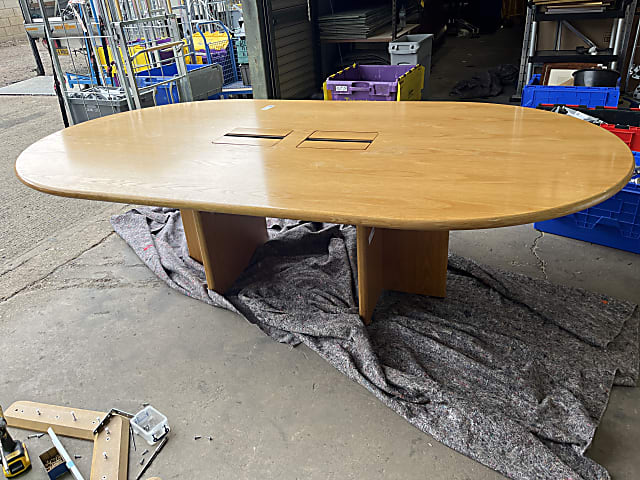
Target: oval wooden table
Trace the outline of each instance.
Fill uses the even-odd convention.
[[[361,317],[368,323],[382,288],[435,296],[445,296],[449,230],[501,227],[544,220],[572,213],[603,201],[621,189],[630,179],[634,165],[632,154],[623,142],[603,129],[585,122],[548,112],[503,105],[441,102],[353,102],[230,100],[171,105],[118,114],[74,126],[48,136],[26,149],[16,161],[16,174],[28,186],[51,194],[97,200],[181,208],[190,255],[204,264],[209,289],[224,293],[247,265],[256,247],[267,239],[265,216],[357,225],[359,304]]]

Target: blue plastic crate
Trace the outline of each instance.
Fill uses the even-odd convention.
[[[595,206],[576,213],[555,219],[535,223],[534,226],[537,230],[632,252],[640,254],[640,185],[630,182],[626,187],[609,199]],[[634,152],[636,165],[640,167],[640,153]]]
[[[151,76],[137,76],[136,79],[139,88],[155,86],[155,102],[156,106],[176,103],[180,102],[178,90],[176,82],[167,83],[160,85],[155,85],[158,83],[172,78],[174,77]]]
[[[588,87],[566,86],[551,86],[539,85],[540,81],[540,74],[534,74],[529,84],[523,88],[521,103],[522,107],[536,108],[541,104],[583,105],[589,107],[605,106],[614,107],[618,105],[620,92],[618,87]]]
[[[152,86],[156,86],[155,93],[155,106],[177,103],[180,103],[179,95],[179,91],[176,81],[157,85],[157,83],[171,79],[177,75],[177,67],[175,63],[171,63],[160,67],[150,69],[136,74],[136,80],[139,88]],[[195,64],[186,64],[187,73],[207,67],[209,65]],[[208,99],[213,99],[217,95],[211,95]],[[191,92],[196,96],[198,92]]]
[[[91,76],[87,75],[77,74],[66,72],[65,74],[68,85],[72,87],[76,85],[83,85],[96,86],[100,84],[100,83],[93,74]],[[108,86],[114,86],[114,80],[107,77],[105,77]]]

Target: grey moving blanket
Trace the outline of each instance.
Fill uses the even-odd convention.
[[[269,219],[270,241],[256,251],[251,264],[224,297],[206,289],[204,268],[189,257],[179,211],[162,208],[139,208],[111,219],[116,232],[129,244],[152,271],[172,287],[201,301],[239,313],[275,340],[293,345],[304,343],[348,377],[362,385],[410,423],[446,445],[513,479],[610,479],[606,469],[584,456],[603,414],[613,385],[634,386],[638,377],[638,316],[635,304],[482,266],[459,256],[449,256],[448,298],[438,299],[394,292],[383,293],[371,325],[366,327],[358,317],[355,227]]]

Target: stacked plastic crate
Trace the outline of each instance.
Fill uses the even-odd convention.
[[[575,107],[582,112],[611,123],[605,123],[600,126],[616,135],[632,149],[636,164],[636,170],[630,182],[619,192],[609,199],[595,206],[573,214],[550,220],[535,223],[534,227],[540,231],[559,235],[640,254],[640,154],[633,149],[640,149],[640,109],[626,110],[610,107],[581,107]],[[553,105],[543,105],[539,108],[551,108]],[[622,120],[625,124],[617,124]]]
[[[614,196],[598,205],[570,215],[533,224],[535,228],[541,231],[633,252],[640,253],[640,175],[634,175],[630,183]],[[574,108],[597,117],[604,111],[606,117],[614,118],[613,110],[617,109],[620,93],[618,87],[549,86],[540,84],[540,75],[533,75],[531,81],[523,88],[521,106],[532,108],[551,108],[558,105]],[[624,114],[624,126],[615,121],[601,126],[617,135],[633,150],[640,150],[640,111],[628,111],[620,112],[619,119]],[[640,153],[633,151],[637,167],[636,172],[640,171]],[[603,117],[604,122],[612,121]]]
[[[594,87],[572,86],[560,86],[540,85],[540,74],[535,74],[524,88],[522,93],[521,106],[532,108],[536,108],[541,104],[557,104],[593,107],[600,106],[614,107],[618,105],[620,93],[619,87]]]

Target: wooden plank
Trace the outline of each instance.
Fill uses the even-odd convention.
[[[19,401],[12,404],[4,413],[8,425],[12,427],[41,432],[46,432],[50,426],[57,435],[66,436],[88,440],[94,440],[93,431],[97,425],[107,413],[96,411],[86,410],[26,401]],[[76,420],[72,419],[75,414]]]
[[[116,415],[112,416],[107,425],[108,429],[104,428],[94,437],[94,444],[90,480],[127,480],[129,449],[129,422],[126,418]],[[103,456],[106,452],[106,458]]]
[[[357,258],[358,280],[359,306],[359,313],[365,324],[369,324],[379,297],[383,289],[383,280],[384,276],[383,267],[383,239],[381,235],[378,235],[380,229],[361,226],[357,226]]]
[[[204,266],[207,280],[208,288],[219,293],[224,293],[234,282],[247,266],[256,248],[264,243],[268,238],[265,218],[259,217],[193,211],[193,229],[185,230],[185,234],[193,236],[195,231],[199,247],[200,261]],[[197,240],[192,238],[187,238],[188,246]]]
[[[7,424],[12,427],[41,432],[46,432],[50,426],[57,435],[94,441],[91,475],[90,480],[127,480],[129,448],[129,419],[116,415],[112,416],[107,425],[98,434],[94,435],[94,430],[107,413],[25,401],[18,401],[11,405],[4,413]]]

